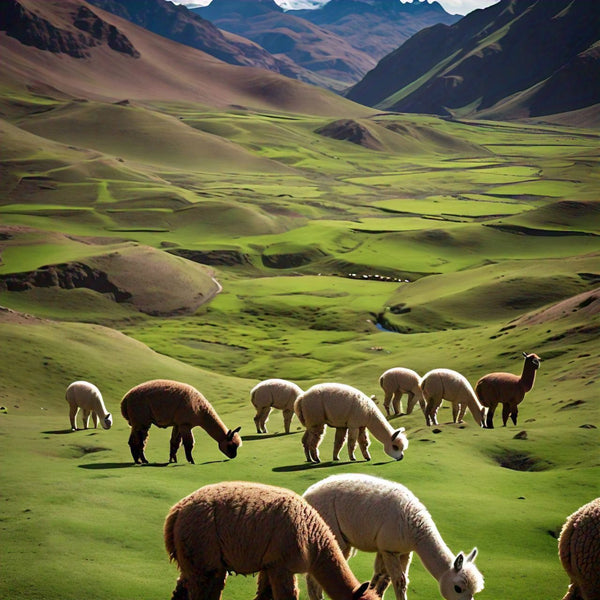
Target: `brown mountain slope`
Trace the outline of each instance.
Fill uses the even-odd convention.
[[[509,118],[536,117],[585,108],[600,103],[600,84],[597,45],[600,35],[600,4],[584,0],[503,0],[487,9],[474,11],[452,26],[438,25],[420,32],[387,57],[346,95],[350,98],[368,105],[405,112],[420,112],[456,116],[484,116],[488,118]]]
[[[23,86],[55,95],[111,101],[125,99],[186,101],[218,107],[241,105],[253,108],[326,115],[365,115],[365,109],[333,94],[261,69],[229,65],[200,51],[173,42],[79,0],[7,0],[4,7],[11,7],[10,19],[0,19],[0,47],[3,59],[0,63],[0,83],[15,88]],[[115,50],[112,38],[128,43],[129,51]],[[84,14],[88,22],[83,28],[76,23],[79,14]]]

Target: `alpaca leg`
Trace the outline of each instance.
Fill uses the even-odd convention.
[[[340,428],[336,428],[335,432],[335,436],[333,452],[333,461],[339,461],[339,454],[341,449],[346,442],[348,433],[348,429],[342,427]],[[353,460],[352,456],[349,457]]]
[[[371,456],[369,453],[368,449],[370,445],[370,439],[366,427],[360,427],[358,430],[358,443],[362,453],[363,457],[366,461],[371,461]]]
[[[265,570],[268,576],[273,595],[273,600],[298,600],[299,596],[299,590],[296,576],[282,566],[274,567]]]
[[[305,458],[307,462],[312,462],[310,455],[309,446],[310,433],[308,429],[307,429],[303,435],[302,438],[302,443],[305,455]]]
[[[513,422],[513,423],[516,427],[517,423],[518,413],[518,407],[515,407],[510,413],[510,417]]]
[[[347,444],[348,451],[348,455],[351,461],[356,461],[355,455],[355,451],[358,439],[358,435],[359,431],[357,428],[348,429],[348,446]]]
[[[386,391],[385,394],[383,405],[386,411],[386,414],[389,418],[390,414],[390,409],[389,411],[391,401],[392,401],[393,392],[389,391]]]
[[[311,575],[307,575],[306,579],[307,589],[309,600],[323,600],[324,596],[323,594],[323,590],[319,583]]]
[[[83,425],[85,430],[89,429],[88,428],[89,422],[90,410],[87,409],[83,409],[82,412]]]
[[[259,423],[260,428],[262,433],[268,433],[266,426],[267,421],[271,412],[272,408],[271,406],[267,406],[262,408],[260,412]]]
[[[322,440],[325,429],[325,425],[311,427],[311,428],[307,430],[306,437],[307,459],[309,462],[320,463],[320,460],[318,448]]]
[[[179,428],[187,461],[191,464],[195,464],[192,456],[192,452],[194,445],[194,437],[190,427],[184,425],[180,425]]]
[[[294,413],[294,411],[290,409],[284,409],[283,411],[284,429],[286,434],[290,433],[291,423]]]
[[[452,403],[452,411],[453,423],[457,423],[458,416],[461,406],[461,405],[456,403]]]
[[[262,432],[260,424],[260,409],[257,409],[256,415],[255,415],[253,420],[254,420],[255,425],[257,434],[263,433]]]
[[[374,567],[374,573],[370,583],[370,587],[375,590],[376,594],[381,598],[383,598],[384,594],[390,583],[391,579],[385,568],[383,558],[379,552],[376,555]]]
[[[95,429],[96,427],[97,429],[98,421],[98,416],[96,412],[94,411],[92,411],[91,415],[92,417],[92,421]]]
[[[511,410],[511,406],[507,403],[504,403],[502,406],[502,416],[503,426],[506,426]]]
[[[402,405],[401,401],[403,393],[401,390],[396,390],[394,393],[392,404],[394,412],[394,415],[397,415],[402,414]]]
[[[407,600],[407,590],[409,581],[408,576],[408,572],[412,556],[412,553],[404,554],[399,554],[388,552],[381,552],[382,557],[386,572],[389,574],[395,594],[397,600]]]
[[[220,600],[224,588],[227,575],[226,571],[214,571],[210,573],[202,573],[196,577],[185,581],[188,592],[187,600]]]
[[[254,600],[273,600],[273,594],[268,576],[265,571],[259,571],[258,575],[257,588],[257,592]]]
[[[129,439],[129,444],[132,456],[136,464],[142,463],[147,464],[148,462],[145,456],[144,451],[148,435],[149,427],[132,428]]]
[[[170,440],[170,450],[169,463],[177,463],[177,453],[182,441],[182,437],[178,426],[174,425],[172,429],[172,434]]]
[[[497,406],[497,404],[490,404],[489,408],[487,409],[486,416],[486,428],[490,429],[494,428],[493,421],[494,414]]]
[[[467,404],[460,404],[460,410],[458,416],[458,422],[460,423],[464,422],[464,417],[466,413],[467,408]]]
[[[414,392],[408,392],[407,395],[407,407],[406,414],[408,415],[412,414],[413,411],[416,403],[416,397]]]
[[[76,417],[79,410],[79,407],[73,404],[70,404],[69,417],[72,431],[73,431],[77,430],[76,423]]]

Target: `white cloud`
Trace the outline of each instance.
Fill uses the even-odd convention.
[[[444,8],[448,12],[452,14],[459,14],[464,15],[478,8],[485,8],[497,3],[500,0],[437,0]],[[294,9],[315,8],[327,3],[328,0],[274,0],[285,9]],[[211,0],[174,0],[174,4],[183,4],[192,7],[205,6],[210,4]],[[399,0],[405,2],[411,0]]]

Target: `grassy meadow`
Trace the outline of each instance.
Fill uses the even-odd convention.
[[[340,123],[336,139],[315,133],[333,119],[231,108],[229,112],[183,103],[99,103],[3,93],[0,158],[0,397],[1,597],[20,600],[131,599],[157,600],[170,597],[177,575],[164,550],[161,528],[170,505],[206,483],[239,479],[260,481],[302,492],[311,484],[333,473],[362,472],[404,483],[424,502],[452,551],[479,549],[477,563],[487,582],[480,598],[544,600],[562,597],[569,583],[557,556],[557,536],[567,515],[600,494],[600,410],[598,406],[600,306],[600,132],[542,124],[448,121],[428,116],[381,114],[356,120],[364,142],[350,143]],[[345,382],[382,399],[378,376],[392,366],[406,366],[422,373],[439,366],[461,371],[473,384],[488,371],[521,372],[523,350],[543,358],[536,382],[520,407],[519,424],[503,427],[497,410],[494,430],[479,429],[468,413],[463,424],[452,424],[450,405],[443,403],[439,427],[428,428],[420,411],[392,419],[406,428],[410,445],[402,462],[389,461],[377,439],[371,441],[372,462],[329,461],[334,436],[329,431],[321,447],[322,464],[305,464],[298,421],[285,436],[280,412],[271,414],[268,435],[255,434],[248,391],[260,380],[275,376],[293,380],[304,388],[324,380]],[[119,413],[120,398],[132,385],[158,377],[187,381],[205,394],[230,428],[242,425],[243,445],[236,459],[227,461],[204,431],[196,428],[195,464],[166,464],[170,431],[151,428],[147,450],[150,466],[133,466],[127,443],[129,427]],[[97,384],[115,421],[111,430],[70,431],[64,388],[78,378]],[[83,265],[105,275],[115,288],[44,286],[32,274],[46,265]],[[415,555],[410,572],[409,599],[438,598],[437,584]],[[235,600],[254,596],[256,577],[230,577],[223,597]],[[359,579],[370,579],[374,557],[360,553],[349,562]],[[12,292],[1,283],[20,273],[28,282]],[[115,290],[128,293],[125,301],[115,302]]]

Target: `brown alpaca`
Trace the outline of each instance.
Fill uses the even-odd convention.
[[[600,498],[596,498],[576,511],[568,517],[563,525],[558,542],[558,551],[561,562],[570,579],[570,586],[562,600],[600,600]]]
[[[518,376],[510,373],[498,372],[488,374],[479,379],[476,385],[475,391],[481,404],[487,408],[486,427],[493,428],[493,418],[496,408],[499,403],[503,404],[502,419],[505,427],[510,416],[515,425],[517,424],[518,406],[523,400],[525,394],[533,388],[536,372],[540,365],[541,360],[539,356],[522,352],[525,359],[522,374]]]
[[[182,440],[188,462],[193,463],[192,451],[194,444],[193,427],[200,426],[214,439],[218,442],[219,449],[229,458],[235,458],[238,448],[243,443],[238,433],[240,427],[232,431],[227,429],[212,406],[200,392],[190,385],[175,381],[158,379],[145,382],[133,388],[126,393],[121,402],[121,413],[131,426],[129,444],[134,462],[148,464],[144,451],[150,426],[154,424],[162,428],[173,426],[170,444],[170,453],[169,462],[177,462],[176,455]]]
[[[297,573],[309,573],[318,581],[332,600],[380,600],[374,590],[368,589],[368,582],[361,585],[348,566],[331,530],[317,512],[302,497],[287,489],[256,483],[238,481],[214,484],[203,487],[181,500],[170,509],[164,525],[164,540],[169,557],[177,563],[180,574],[171,600],[220,600],[228,572],[246,575],[258,572],[258,587],[255,600],[298,600]]]

